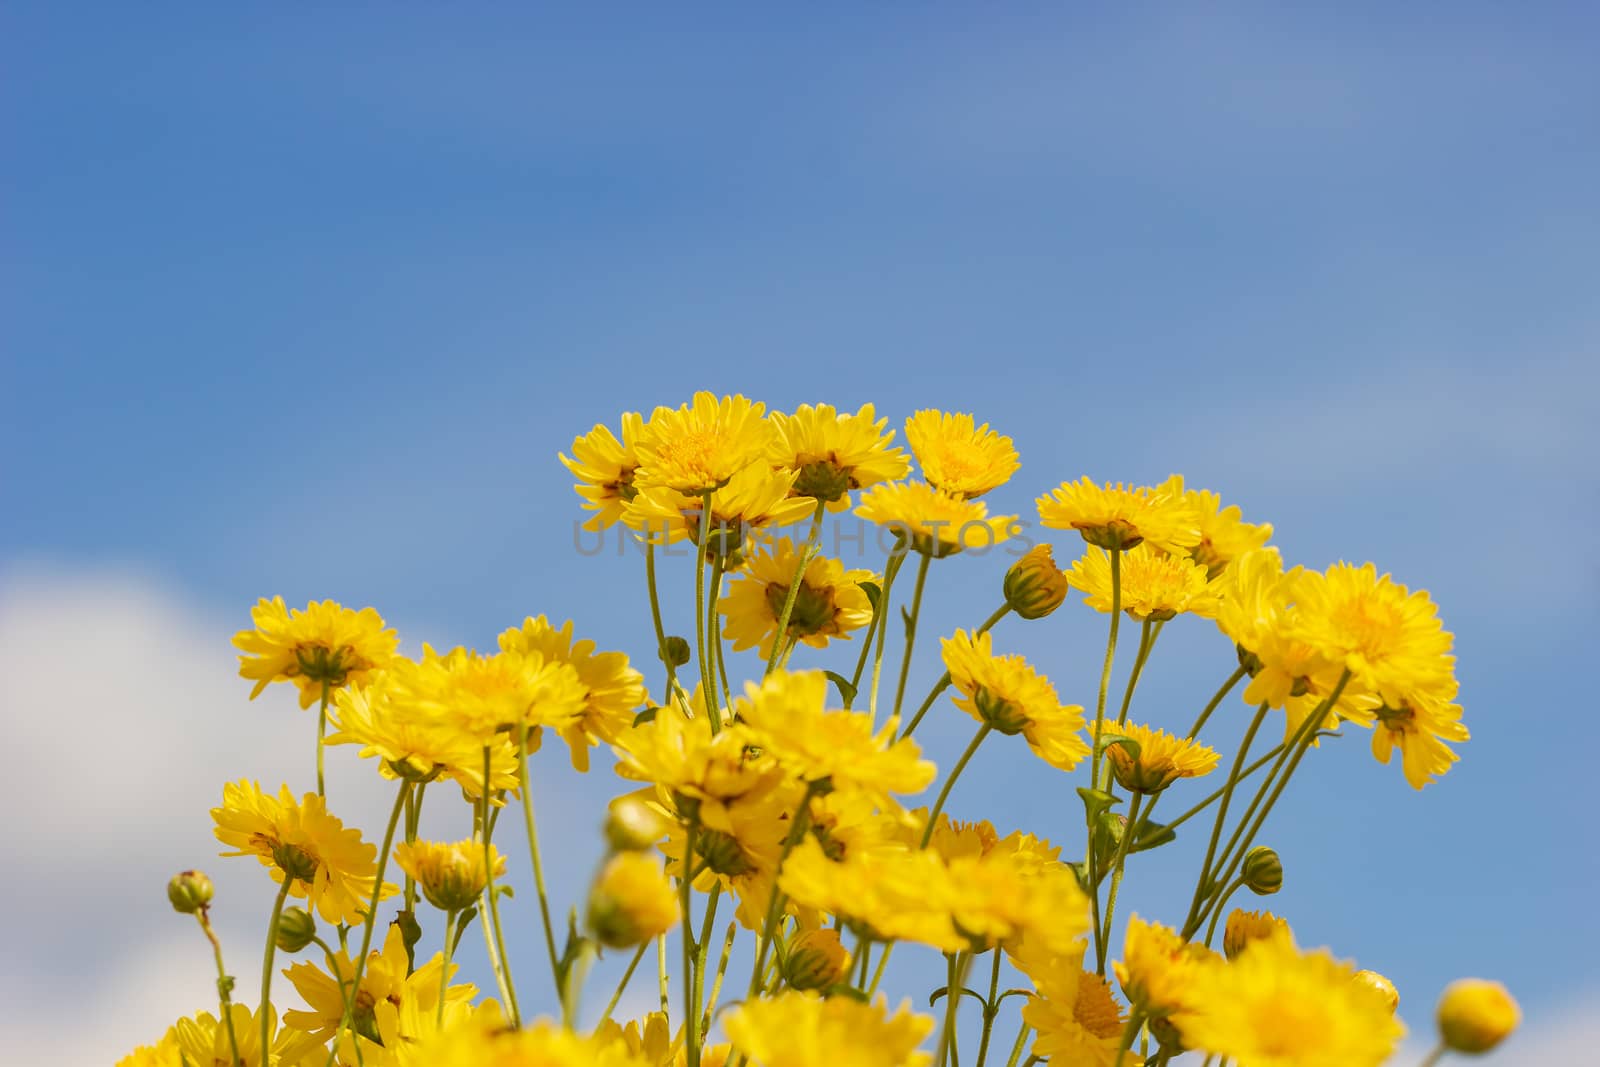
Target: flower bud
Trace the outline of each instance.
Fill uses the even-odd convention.
[[[652,848],[666,833],[666,823],[649,805],[634,795],[625,795],[613,801],[609,806],[604,826],[604,832],[609,849],[616,852],[640,851]]]
[[[1003,590],[1006,602],[1020,617],[1031,620],[1042,618],[1054,612],[1065,600],[1068,590],[1065,574],[1054,562],[1051,545],[1041,544],[1031,549],[1008,570],[1003,581]]]
[[[283,910],[279,918],[275,939],[278,950],[291,954],[297,953],[311,943],[316,934],[315,920],[308,910],[298,907],[291,907]]]
[[[1479,1055],[1494,1048],[1515,1030],[1520,1021],[1521,1014],[1517,1003],[1500,983],[1479,979],[1461,979],[1448,986],[1438,1003],[1437,1022],[1442,1043],[1452,1051]]]
[[[167,892],[169,900],[176,911],[183,914],[191,914],[206,908],[213,897],[214,889],[212,882],[204,873],[194,870],[182,871],[170,880],[167,887]]]
[[[1244,885],[1257,895],[1270,895],[1279,891],[1283,883],[1283,869],[1278,854],[1271,848],[1264,846],[1256,846],[1247,853],[1243,862],[1242,873]]]
[[[675,635],[669,635],[664,640],[663,646],[658,650],[658,657],[666,664],[671,667],[678,667],[686,665],[690,660],[692,652],[689,643],[683,637]]]
[[[792,988],[802,991],[824,989],[841,981],[848,972],[851,957],[841,944],[837,929],[822,928],[801,933],[791,943],[787,957],[784,962],[784,977]]]
[[[393,854],[401,868],[418,883],[426,899],[435,907],[448,913],[469,907],[483,893],[489,877],[489,865],[492,861],[495,876],[504,875],[505,857],[491,846],[487,858],[482,843],[469,840],[447,843],[418,840],[400,843]]]
[[[672,885],[655,859],[644,852],[623,852],[610,859],[592,886],[587,905],[587,925],[597,940],[608,947],[621,948],[635,946],[670,929],[680,920],[678,901]]]
[[[1225,924],[1223,944],[1225,957],[1231,961],[1237,958],[1250,943],[1272,936],[1280,932],[1287,933],[1289,928],[1285,921],[1269,912],[1253,912],[1235,908],[1230,914]]]
[[[1398,1009],[1399,995],[1398,991],[1391,981],[1378,972],[1362,969],[1354,975],[1356,981],[1372,989],[1381,997],[1392,1013]]]

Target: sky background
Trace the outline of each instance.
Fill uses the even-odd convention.
[[[543,612],[651,665],[640,559],[574,549],[578,503],[556,454],[596,423],[714,388],[772,404],[873,402],[896,422],[924,406],[971,412],[1014,437],[1024,465],[990,508],[1033,518],[1033,498],[1067,478],[1152,482],[1176,471],[1270,523],[1289,563],[1368,561],[1433,594],[1456,637],[1469,742],[1455,771],[1418,795],[1352,731],[1310,758],[1265,832],[1288,871],[1278,910],[1302,939],[1393,977],[1419,1042],[1442,985],[1461,974],[1501,978],[1524,1003],[1529,1027],[1489,1063],[1575,1062],[1600,1043],[1592,754],[1600,736],[1583,684],[1597,619],[1600,283],[1600,19],[1591,5],[1344,5],[1322,12],[1264,6],[875,5],[538,12],[509,5],[7,5],[0,7],[0,707],[4,717],[8,946],[0,965],[0,1043],[12,1061],[103,1065],[211,998],[204,941],[166,908],[161,883],[184,866],[211,870],[232,972],[255,975],[269,883],[247,860],[218,860],[206,809],[240,776],[310,789],[313,721],[279,691],[250,704],[228,642],[258,595],[376,605],[415,653],[422,643],[491,647],[498,631]],[[1074,784],[1012,746],[986,746],[953,794],[951,810],[1080,843]],[[587,884],[601,802],[624,788],[603,766],[580,780],[552,747],[535,784],[563,907]],[[1135,717],[1183,726],[1232,667],[1231,651],[1209,623],[1170,625],[1141,686]],[[1069,702],[1093,704],[1105,620],[1075,600],[1045,622],[1001,624],[996,643],[1034,658]],[[935,564],[911,689],[918,698],[938,672],[936,636],[987,616],[1009,559],[998,554]],[[1178,920],[1204,843],[1193,835],[1132,865],[1124,900],[1142,915]],[[331,806],[376,835],[389,792],[351,752],[334,754]],[[946,703],[918,736],[948,766],[971,730]],[[526,982],[538,982],[536,927],[521,895],[509,931]],[[426,830],[464,837],[465,813],[435,804]],[[693,587],[683,563],[664,577],[675,618]],[[1228,744],[1249,713],[1230,699],[1215,738]],[[928,988],[926,959],[899,974],[896,989]],[[481,941],[473,935],[461,961],[481,982]],[[603,1003],[616,971],[601,968],[589,996]]]

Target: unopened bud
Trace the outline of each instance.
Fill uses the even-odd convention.
[[[633,795],[626,795],[618,798],[610,804],[604,826],[606,841],[612,851],[621,852],[647,850],[654,846],[666,833],[665,821],[644,801]]]
[[[1054,612],[1065,600],[1069,588],[1064,572],[1055,565],[1051,545],[1041,544],[1031,549],[1007,570],[1003,583],[1003,591],[1007,604],[1022,618],[1031,620],[1045,617]]]
[[[686,665],[691,657],[691,647],[685,638],[675,635],[669,635],[664,640],[662,646],[658,651],[658,657],[667,665],[674,668]]]
[[[587,925],[598,941],[609,947],[622,948],[634,946],[667,931],[678,922],[680,913],[676,894],[657,860],[644,852],[624,852],[616,855],[608,862],[591,888],[587,910]]]
[[[1397,989],[1390,980],[1377,972],[1363,969],[1357,972],[1354,977],[1357,982],[1374,990],[1388,1007],[1391,1013],[1397,1010],[1400,997]]]
[[[791,943],[784,967],[784,976],[791,988],[802,991],[824,989],[838,983],[848,972],[851,956],[842,945],[837,931],[832,928],[822,928],[801,933]]]
[[[1230,913],[1225,925],[1223,942],[1224,954],[1229,961],[1234,960],[1253,942],[1273,936],[1280,932],[1288,933],[1288,926],[1285,921],[1269,912],[1253,912],[1236,909]]]
[[[1494,1048],[1515,1030],[1520,1022],[1521,1014],[1517,1003],[1501,983],[1478,979],[1461,979],[1447,987],[1438,1005],[1437,1020],[1441,1041],[1452,1051],[1471,1054],[1481,1054]]]
[[[316,923],[310,912],[301,907],[290,907],[283,910],[279,918],[275,939],[278,950],[291,954],[297,953],[310,944],[316,935]]]
[[[205,908],[213,898],[214,890],[212,882],[204,873],[194,870],[182,871],[170,880],[167,886],[167,892],[169,900],[176,911],[183,914],[191,914]]]
[[[1257,895],[1270,895],[1279,891],[1283,883],[1283,868],[1278,854],[1271,848],[1264,846],[1258,846],[1251,849],[1246,855],[1243,863],[1242,874],[1244,885]]]

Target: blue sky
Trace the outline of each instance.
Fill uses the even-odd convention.
[[[1592,398],[1600,384],[1599,74],[1593,62],[1600,20],[1587,5],[1349,5],[1318,13],[1273,5],[1088,11],[1053,5],[901,5],[540,13],[510,5],[342,4],[337,10],[14,4],[0,14],[0,563],[13,595],[28,582],[136,581],[215,627],[215,661],[259,594],[378,605],[409,644],[483,644],[527,613],[576,618],[583,634],[646,655],[639,563],[572,551],[577,502],[555,455],[594,423],[711,388],[789,405],[872,401],[897,420],[922,406],[971,411],[1015,437],[1024,467],[992,506],[1031,516],[1033,497],[1069,477],[1148,481],[1178,471],[1271,523],[1290,562],[1368,561],[1435,595],[1457,640],[1470,742],[1456,771],[1418,796],[1351,735],[1310,766],[1270,832],[1290,871],[1278,906],[1303,935],[1394,976],[1418,1025],[1443,982],[1466,972],[1504,978],[1537,1020],[1597,992],[1589,754],[1600,738],[1580,685],[1600,584],[1590,546],[1600,508]],[[998,749],[984,752],[952,803],[1043,832],[1071,810],[1071,786]],[[1157,721],[1185,720],[1230,668],[1225,643],[1198,621],[1165,637],[1136,707]],[[1092,703],[1103,620],[1078,605],[1043,623],[1003,627],[1004,644],[1036,657],[1071,701]],[[929,635],[978,621],[991,608],[1003,562],[943,561],[929,591]],[[1158,887],[1196,862],[1181,846],[1130,888],[1135,907],[1155,915],[1177,906]],[[260,729],[267,713],[240,686],[208,729]],[[949,707],[926,736],[947,763],[965,740],[966,720]],[[603,772],[579,783],[553,773],[548,793],[601,799],[616,786]],[[210,855],[201,813],[176,841]],[[9,733],[28,715],[15,690],[5,709]]]

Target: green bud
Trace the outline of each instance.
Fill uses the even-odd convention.
[[[213,897],[214,889],[212,882],[204,873],[194,870],[182,871],[170,880],[167,886],[168,898],[174,909],[181,914],[192,914],[207,907]]]
[[[614,852],[648,850],[666,835],[666,822],[649,805],[635,796],[627,795],[614,800],[609,807],[603,830],[609,847]]]
[[[1257,895],[1270,895],[1279,891],[1283,883],[1283,868],[1278,854],[1271,848],[1264,846],[1256,846],[1246,854],[1242,869],[1243,884]]]
[[[1007,604],[1022,618],[1031,620],[1045,617],[1055,611],[1066,598],[1068,587],[1065,575],[1054,563],[1051,546],[1042,544],[1031,549],[1007,571],[1002,586]]]
[[[317,932],[315,920],[308,910],[298,907],[288,907],[281,912],[276,932],[276,947],[281,951],[291,954],[297,953],[311,943]]]
[[[678,667],[686,665],[691,659],[691,649],[689,643],[682,637],[675,635],[669,635],[665,639],[663,648],[658,650],[658,656],[667,666]]]

